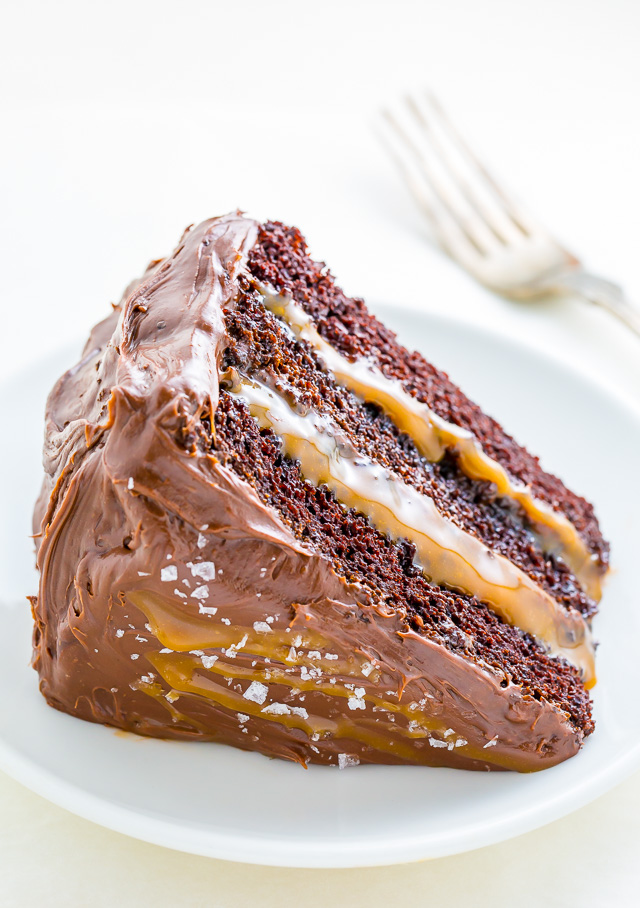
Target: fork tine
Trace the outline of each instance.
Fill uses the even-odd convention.
[[[443,250],[466,267],[471,268],[478,256],[478,251],[447,210],[441,205],[435,196],[420,169],[417,159],[391,111],[383,110],[376,132],[393,160],[418,204],[422,209],[431,225],[436,240]]]
[[[516,225],[505,211],[501,200],[491,200],[492,190],[484,184],[484,174],[466,160],[460,161],[459,149],[453,147],[452,138],[447,134],[443,125],[434,122],[436,116],[417,95],[408,95],[406,99],[407,105],[420,132],[423,143],[436,158],[448,179],[462,196],[476,219],[488,229],[498,243],[518,242],[524,232]]]
[[[416,132],[412,118],[405,117],[401,119],[399,115],[385,111],[386,117],[411,155],[422,177],[422,182],[428,185],[435,214],[443,218],[445,212],[448,219],[453,220],[471,244],[480,255],[484,256],[494,249],[497,239],[459,191],[455,182],[440,173],[435,158],[420,141],[420,134]]]
[[[410,190],[429,219],[437,241],[448,254],[470,270],[477,266],[480,255],[477,244],[473,242],[457,220],[435,191],[421,164],[421,156],[413,141],[391,111],[384,108],[380,125],[386,127],[378,130],[378,134],[398,167]]]
[[[469,195],[469,200],[487,220],[494,229],[507,235],[503,239],[517,239],[518,234],[526,236],[545,232],[523,208],[513,200],[497,182],[486,166],[475,153],[452,121],[433,92],[425,89],[423,96],[433,113],[432,119],[437,120],[441,131],[448,139],[468,168],[468,174],[473,177],[472,182],[466,181],[464,172],[456,164],[455,159],[446,149],[426,112],[425,106],[412,99],[414,107],[424,129],[432,143],[437,145],[441,155]],[[477,193],[482,192],[484,200]]]

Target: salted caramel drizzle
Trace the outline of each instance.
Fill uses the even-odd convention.
[[[134,687],[164,704],[174,720],[191,724],[200,729],[200,724],[173,705],[184,695],[198,696],[217,703],[224,709],[304,731],[313,743],[326,737],[350,739],[416,763],[416,753],[410,741],[430,738],[430,746],[454,749],[468,757],[485,761],[494,755],[472,745],[441,719],[429,714],[428,698],[415,702],[395,702],[376,695],[374,686],[380,679],[378,669],[363,674],[364,661],[353,653],[322,664],[321,672],[316,671],[319,663],[304,656],[303,649],[328,653],[331,644],[315,631],[288,633],[280,629],[266,636],[243,626],[221,626],[219,622],[182,612],[177,604],[153,593],[136,591],[127,596],[146,616],[156,637],[167,650],[147,654],[148,659],[170,690],[164,693],[157,681],[141,679]],[[295,691],[301,693],[316,692],[337,700],[351,699],[358,685],[361,704],[357,721],[351,721],[339,705],[334,718],[316,715],[289,702]],[[237,680],[245,688],[257,680],[269,688],[269,699],[259,704],[233,689],[225,689],[220,683]],[[290,688],[286,705],[274,699],[272,684]],[[261,659],[260,667],[246,667],[238,664],[236,656]],[[235,651],[232,661],[224,656],[232,642],[244,641],[241,649]],[[315,678],[289,672],[302,668],[317,672]],[[507,758],[501,755],[491,762],[504,763]],[[396,724],[394,716],[402,717],[407,724]],[[294,655],[290,647],[294,638],[298,644]],[[199,653],[207,649],[206,664]],[[274,703],[289,710],[273,709]]]
[[[470,478],[494,483],[498,495],[516,502],[526,514],[545,552],[559,555],[566,563],[586,593],[597,602],[602,595],[602,577],[597,557],[593,555],[571,521],[544,501],[534,496],[529,487],[512,479],[502,465],[486,453],[472,433],[443,419],[426,405],[406,392],[399,381],[387,378],[377,366],[365,359],[350,361],[322,338],[307,313],[291,299],[259,286],[266,308],[285,322],[297,337],[309,343],[338,382],[364,401],[376,403],[393,421],[399,430],[410,436],[423,456],[432,462],[439,462],[447,451],[455,455],[462,471]]]
[[[377,529],[394,540],[408,539],[416,548],[415,562],[432,582],[476,597],[487,604],[506,622],[532,635],[554,655],[564,657],[581,671],[584,683],[594,683],[594,651],[589,628],[579,612],[565,610],[547,593],[507,559],[489,550],[482,542],[441,515],[432,500],[403,481],[395,474],[356,451],[331,420],[312,412],[302,414],[293,409],[286,400],[261,381],[229,375],[230,393],[244,400],[260,426],[272,430],[281,441],[283,453],[299,463],[304,478],[316,486],[326,485],[343,505],[363,513]]]

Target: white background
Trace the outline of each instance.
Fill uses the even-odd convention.
[[[116,0],[106,5],[72,2],[3,4],[0,31],[1,122],[0,167],[2,310],[0,380],[36,363],[69,338],[81,338],[147,261],[170,250],[186,224],[236,207],[299,225],[348,290],[375,301],[395,301],[487,324],[576,363],[629,399],[640,397],[640,344],[602,314],[574,300],[525,306],[498,300],[476,286],[425,242],[422,222],[369,128],[377,107],[409,88],[429,83],[496,171],[593,269],[621,282],[633,298],[640,300],[638,257],[640,194],[640,6],[633,0],[525,0],[352,2],[141,2]],[[206,905],[214,906],[446,904],[592,905],[631,904],[639,882],[640,781],[638,777],[571,817],[509,843],[426,864],[361,871],[287,871],[249,867],[184,856],[107,832],[48,804],[0,776],[0,901],[1,905]],[[19,442],[7,427],[1,443]]]

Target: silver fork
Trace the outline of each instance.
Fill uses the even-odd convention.
[[[397,109],[383,111],[381,135],[417,201],[430,221],[436,240],[444,251],[481,283],[504,296],[517,299],[534,299],[563,294],[575,294],[607,310],[640,337],[640,311],[627,300],[620,286],[586,271],[580,261],[568,251],[527,211],[506,194],[462,137],[432,94],[426,92],[407,96]]]

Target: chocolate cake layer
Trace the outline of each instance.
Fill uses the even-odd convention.
[[[566,488],[560,479],[544,471],[536,458],[506,434],[500,425],[477,406],[444,374],[417,352],[408,352],[399,344],[393,332],[368,312],[363,300],[346,297],[323,262],[314,262],[308,255],[306,242],[298,229],[275,222],[269,222],[261,226],[257,242],[250,252],[248,266],[251,275],[298,300],[313,318],[320,333],[336,348],[351,358],[371,357],[384,373],[402,382],[410,391],[444,418],[473,432],[488,452],[505,466],[513,476],[530,485],[537,495],[567,515],[605,567],[608,563],[608,545],[602,536],[591,504]]]
[[[520,508],[461,471],[459,452],[431,462],[380,408],[350,392],[287,321],[266,311],[265,284],[293,295],[331,344],[354,357],[365,355],[416,394],[457,424],[476,425],[478,440],[518,478],[529,483],[571,519],[604,568],[607,550],[588,504],[566,490],[435,370],[404,350],[358,301],[347,300],[323,268],[307,258],[303,241],[296,231],[232,215],[206,222],[186,234],[171,258],[154,264],[111,317],[93,331],[81,362],[62,377],[48,400],[44,487],[35,515],[41,583],[34,609],[34,660],[47,701],[73,715],[154,736],[219,741],[306,763],[397,762],[530,771],[570,757],[593,728],[589,700],[573,656],[590,647],[586,617],[596,608],[562,560],[544,549]],[[380,491],[416,508],[467,557],[407,542],[398,530],[394,503],[385,510],[376,497]],[[352,489],[316,470],[328,450],[341,478],[376,480],[361,509],[348,506]],[[514,620],[520,598],[533,604],[541,636],[535,639]],[[475,571],[488,600],[460,590]],[[455,578],[459,565],[461,583],[435,582],[434,577]],[[300,442],[303,459],[287,455]],[[388,532],[379,515],[389,514]]]
[[[361,404],[349,391],[340,387],[322,367],[312,349],[304,341],[298,342],[283,330],[276,319],[266,310],[259,296],[249,286],[239,297],[235,307],[227,314],[225,322],[230,341],[223,358],[223,367],[236,367],[249,376],[268,373],[302,408],[330,416],[357,448],[404,478],[408,483],[433,499],[448,519],[477,536],[491,549],[506,556],[565,606],[575,608],[587,615],[594,614],[598,606],[583,591],[562,560],[543,552],[520,509],[504,499],[497,498],[493,484],[470,479],[460,470],[454,455],[445,456],[439,463],[431,463],[421,456],[410,438],[398,430],[391,420],[374,405]]]

